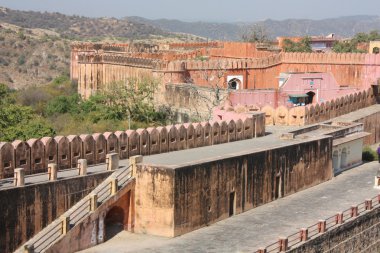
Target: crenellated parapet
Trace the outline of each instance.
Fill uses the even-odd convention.
[[[264,58],[240,59],[213,59],[205,61],[199,60],[193,60],[193,59],[185,61],[173,61],[168,64],[167,72],[174,71],[172,72],[187,70],[195,71],[200,70],[210,70],[223,69],[227,70],[256,69],[263,69],[272,67],[278,65],[282,63],[282,55],[280,54],[278,55],[272,55],[268,57]]]
[[[301,64],[303,63],[308,64],[329,64],[350,65],[360,65],[369,64],[380,65],[380,55],[372,54],[350,53],[330,53],[326,54],[316,53],[280,53],[283,55],[282,60],[283,63],[291,63],[296,64],[294,63]]]
[[[91,54],[82,54],[78,55],[78,62],[81,64],[102,64],[119,65],[132,66],[146,68],[154,68],[158,64],[159,60],[149,59],[145,58],[131,57],[123,55],[115,54],[100,54],[95,53]]]
[[[59,170],[67,169],[76,167],[79,159],[86,159],[89,165],[101,164],[106,162],[106,154],[118,152],[120,159],[126,159],[132,156],[139,155],[150,155],[219,144],[240,140],[264,136],[265,134],[264,116],[262,114],[248,115],[242,115],[234,121],[219,121],[185,124],[171,125],[162,127],[143,129],[101,133],[65,136],[47,137],[25,141],[17,140],[11,143],[0,142],[0,179],[13,177],[15,168],[24,168],[27,175],[39,173],[47,171],[47,165],[53,163],[57,164]]]
[[[372,87],[368,89],[362,90],[351,94],[340,97],[321,103],[312,104],[305,106],[290,107],[280,106],[276,108],[272,105],[267,104],[263,106],[255,105],[251,105],[247,106],[239,105],[229,109],[231,111],[235,113],[242,113],[257,112],[259,111],[265,113],[265,121],[266,125],[295,126],[301,126],[314,124],[329,120],[376,104],[378,99]],[[218,112],[220,114],[228,115],[230,113],[223,107],[222,113]]]
[[[169,44],[169,48],[172,49],[187,49],[204,48],[216,48],[224,46],[222,42],[199,42],[197,43],[173,43]]]

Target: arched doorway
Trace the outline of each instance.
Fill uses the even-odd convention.
[[[346,168],[348,164],[347,163],[347,150],[345,147],[342,151],[341,158],[341,166],[339,166],[343,169]]]
[[[339,155],[338,151],[334,151],[333,154],[333,166],[334,172],[335,174],[339,172],[340,170],[339,161],[340,163],[339,159]]]
[[[311,104],[315,102],[315,93],[311,91],[305,94],[309,95],[308,96],[306,103],[307,104]]]
[[[241,85],[241,81],[239,79],[235,78],[231,79],[228,83],[228,88],[234,90],[238,90]]]
[[[379,54],[380,52],[380,51],[379,47],[374,47],[372,51],[373,54]]]
[[[106,241],[112,238],[122,231],[124,230],[124,211],[121,207],[115,206],[117,207],[113,207],[110,211],[109,210],[105,218],[105,241]]]

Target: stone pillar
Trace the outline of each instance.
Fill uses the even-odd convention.
[[[372,210],[373,208],[372,203],[372,199],[367,199],[365,202],[365,210]]]
[[[326,231],[326,220],[320,220],[318,223],[318,232],[321,233],[325,233]]]
[[[358,215],[358,206],[352,206],[351,209],[351,217],[357,217]]]
[[[288,249],[288,238],[284,237],[280,237],[279,240],[279,251],[282,252],[286,252]]]
[[[62,227],[62,235],[66,235],[67,233],[70,229],[70,217],[68,216],[63,216],[61,217]]]
[[[266,248],[261,247],[262,248],[258,248],[260,249],[255,253],[267,253],[267,252]]]
[[[106,156],[107,170],[109,171],[113,171],[118,169],[119,167],[119,154],[115,153],[110,153],[112,154],[107,154]]]
[[[22,168],[18,168],[14,170],[14,186],[19,187],[24,186],[25,184],[25,170]]]
[[[24,253],[34,253],[34,245],[25,245],[24,248]]]
[[[380,187],[380,178],[378,174],[375,178],[375,187]]]
[[[118,180],[115,178],[111,180],[111,196],[115,195],[118,191]]]
[[[53,181],[57,180],[57,164],[55,164],[51,163],[53,164],[48,164],[48,177],[49,181]]]
[[[300,231],[300,241],[303,242],[307,241],[308,239],[308,229],[306,228],[302,228]]]
[[[97,194],[92,194],[90,197],[90,211],[92,211],[92,212],[96,210],[98,206],[98,198]]]
[[[137,165],[138,163],[142,163],[143,161],[143,156],[134,156],[129,158],[129,165],[132,166],[132,176],[136,176]]]
[[[343,214],[344,213],[340,212],[336,215],[335,221],[336,219],[336,224],[343,224],[344,222]]]
[[[79,159],[78,162],[77,167],[79,171],[79,175],[82,176],[87,175],[87,160],[85,159]]]

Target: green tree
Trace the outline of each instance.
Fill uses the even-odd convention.
[[[283,50],[286,52],[312,52],[311,44],[311,40],[310,37],[305,37],[299,42],[295,42],[289,39],[285,39],[283,43],[284,43]]]
[[[332,47],[333,52],[338,53],[357,53],[361,52],[361,51],[357,49],[357,42],[350,41],[348,42],[335,42],[333,48]]]
[[[33,108],[16,104],[11,90],[4,85],[0,85],[0,141],[12,141],[16,139],[26,140],[32,138],[37,138],[45,136],[50,136],[55,134],[55,132],[51,126],[43,119],[34,113]]]

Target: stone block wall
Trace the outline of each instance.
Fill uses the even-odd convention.
[[[331,179],[333,175],[332,168],[332,137],[321,137],[320,139],[306,140],[281,147],[260,150],[247,154],[236,154],[232,157],[219,157],[206,161],[196,161],[191,165],[166,165],[144,164],[138,165],[136,176],[136,218],[135,232],[152,234],[162,236],[172,237],[184,234],[264,204],[313,186]]]
[[[291,253],[316,252],[332,252],[330,253],[339,252],[361,252],[376,253],[380,251],[380,244],[378,235],[380,231],[380,208],[378,207],[373,210],[358,217],[358,218],[351,220],[336,228],[330,230],[313,239],[311,239],[299,246],[287,251]]]
[[[0,190],[0,248],[0,252],[6,253],[15,251],[22,243],[24,243],[66,211],[90,192],[94,188],[110,175],[110,171],[98,174],[85,176],[86,177],[79,177],[40,184],[29,185],[29,186]],[[11,156],[11,152],[7,155]],[[0,143],[0,148],[3,146]]]
[[[106,154],[111,153],[120,153],[120,159],[126,159],[132,156],[139,155],[150,155],[219,144],[234,141],[264,136],[265,132],[265,127],[264,122],[259,118],[263,118],[263,114],[256,114],[252,115],[245,115],[242,120],[225,122],[221,121],[208,122],[189,124],[182,124],[153,128],[112,132],[107,132],[103,134],[99,133],[91,135],[86,134],[78,136],[74,135],[67,136],[45,137],[40,139],[33,139],[26,142],[20,141],[14,141],[12,144],[8,143],[0,143],[0,179],[13,177],[15,168],[24,168],[27,175],[38,173],[47,172],[47,165],[50,163],[57,163],[59,170],[63,170],[76,167],[78,159],[87,159],[89,165],[101,164],[106,162]]]

